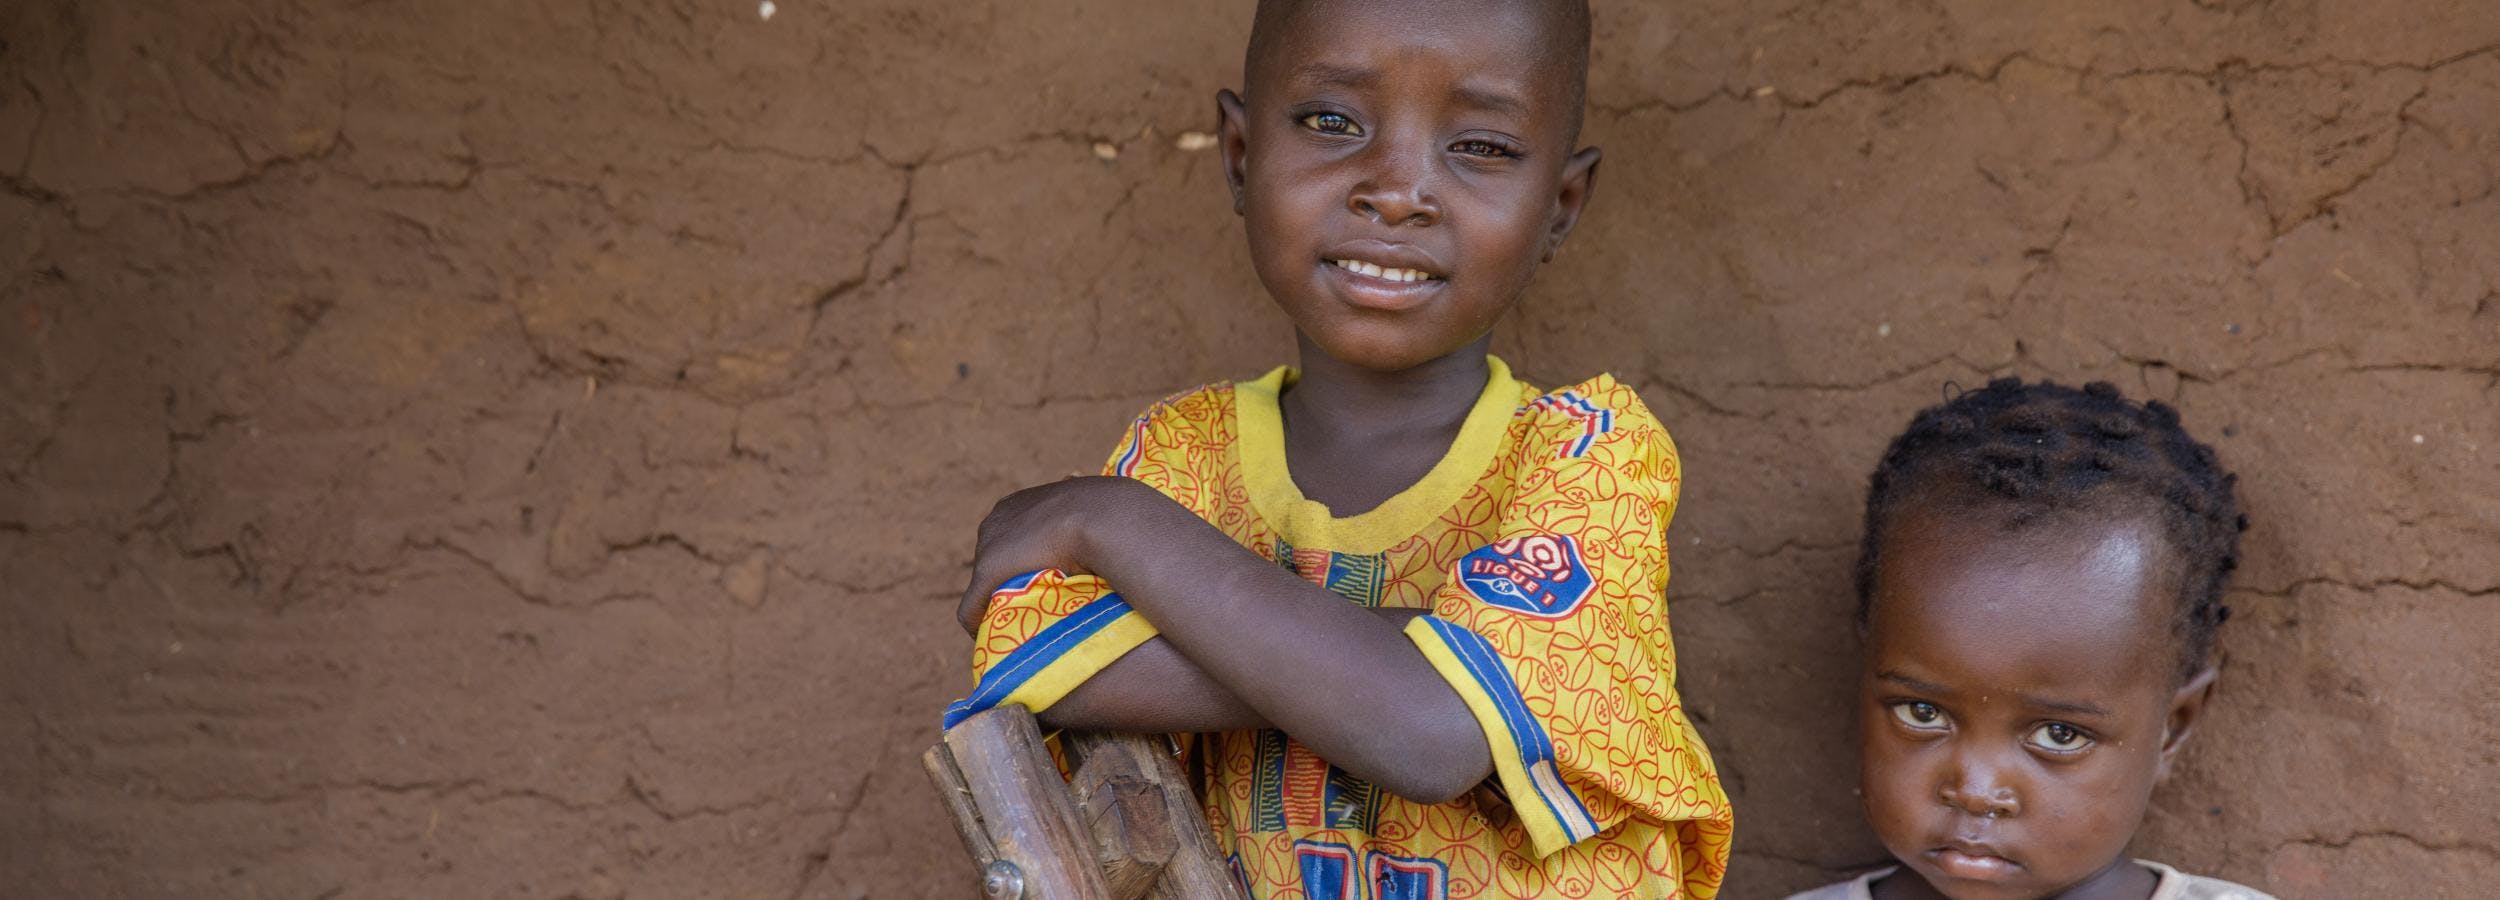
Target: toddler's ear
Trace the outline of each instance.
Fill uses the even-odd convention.
[[[1247,115],[1245,101],[1231,89],[1220,89],[1217,98],[1219,119],[1218,144],[1235,214],[1240,215],[1245,211]]]
[[[1587,203],[1593,188],[1596,171],[1601,158],[1601,152],[1596,146],[1582,148],[1565,162],[1554,211],[1541,260],[1550,263],[1576,224]]]
[[[2199,720],[2212,691],[2218,675],[2218,669],[2209,663],[2181,687],[2173,696],[2165,723],[2157,776],[2160,780],[2169,776],[2174,758]]]

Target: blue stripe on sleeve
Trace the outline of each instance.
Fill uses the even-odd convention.
[[[1525,705],[1518,688],[1489,641],[1476,633],[1429,615],[1424,617],[1500,710],[1513,742],[1520,752],[1523,770],[1533,772],[1540,763],[1552,764],[1556,753],[1546,732]],[[1594,822],[1594,818],[1569,787],[1556,782],[1562,797],[1555,797],[1541,785],[1531,785],[1573,840],[1585,839],[1595,832],[1579,833],[1573,822]],[[1565,814],[1565,803],[1578,813],[1576,818]]]
[[[1033,636],[984,674],[970,696],[949,706],[942,720],[942,727],[950,728],[972,715],[993,708],[1032,677],[1090,637],[1132,610],[1117,593],[1106,593]]]

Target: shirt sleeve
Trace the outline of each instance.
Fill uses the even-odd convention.
[[[969,717],[1002,704],[1021,704],[1034,713],[1042,712],[1123,655],[1152,638],[1157,632],[1100,579],[1089,575],[1069,576],[1056,569],[1046,569],[1013,578],[996,593],[980,624],[973,651],[974,688],[968,697],[949,706],[942,719],[943,727],[950,728]]]
[[[1680,707],[1664,597],[1669,564],[1665,532],[1680,493],[1681,471],[1673,445],[1633,392],[1607,378],[1546,396],[1531,405],[1541,420],[1515,452],[1530,454],[1499,517],[1498,540],[1461,558],[1434,597],[1434,613],[1411,622],[1406,632],[1465,700],[1492,748],[1498,785],[1521,820],[1541,857],[1639,817],[1674,834],[1688,895],[1711,897],[1725,868],[1731,824],[1729,806],[1706,747]]]
[[[1019,704],[1038,714],[1159,632],[1099,578],[1046,569],[1017,576],[996,591],[976,633],[972,660],[975,685],[969,696],[948,706],[941,724],[948,729],[970,716],[1002,704]],[[1208,404],[1205,387],[1164,399],[1142,413],[1132,423],[1103,466],[1103,475],[1137,478],[1169,493],[1170,472],[1190,458],[1189,448],[1199,442],[1188,413]]]

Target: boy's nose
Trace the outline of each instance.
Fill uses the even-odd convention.
[[[1405,155],[1392,150],[1375,151],[1375,168],[1350,191],[1347,205],[1350,212],[1393,227],[1404,225],[1430,226],[1439,222],[1443,212],[1439,200],[1418,170],[1426,168],[1423,162],[1398,158]]]
[[[1348,209],[1356,214],[1392,226],[1410,225],[1428,226],[1439,222],[1442,213],[1437,200],[1410,181],[1403,187],[1388,189],[1368,184],[1349,195]]]

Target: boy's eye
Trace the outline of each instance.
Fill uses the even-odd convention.
[[[1359,136],[1363,131],[1352,120],[1341,114],[1330,112],[1318,112],[1305,115],[1298,121],[1305,127],[1323,134],[1347,136]]]
[[[1460,141],[1451,148],[1455,151],[1467,155],[1493,158],[1513,155],[1508,148],[1494,142],[1478,139]]]
[[[1932,704],[1921,701],[1906,701],[1893,704],[1892,711],[1897,721],[1914,730],[1925,731],[1939,731],[1945,728],[1944,715],[1941,710]]]
[[[2051,722],[2044,724],[2033,730],[2027,738],[2027,742],[2048,751],[2060,753],[2073,753],[2089,746],[2094,742],[2078,728],[2062,723]]]

